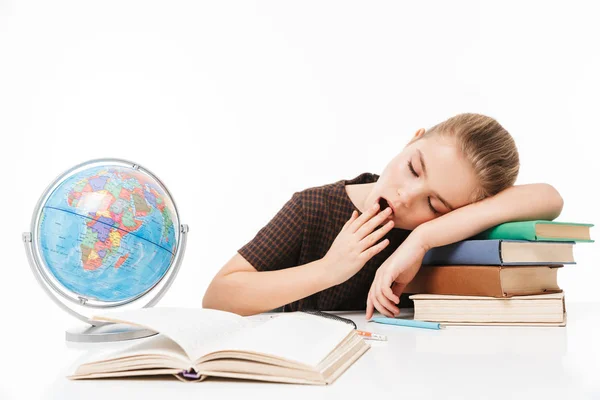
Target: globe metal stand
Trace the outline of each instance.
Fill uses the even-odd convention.
[[[70,329],[66,331],[66,340],[70,342],[83,342],[87,343],[106,342],[129,340],[143,338],[155,335],[158,333],[151,330],[138,328],[129,325],[109,323],[105,325],[87,326],[82,326]]]
[[[156,334],[156,332],[146,329],[138,328],[128,325],[108,323],[91,320],[67,307],[62,301],[53,294],[48,285],[53,286],[52,282],[43,280],[44,274],[39,272],[39,266],[34,260],[34,255],[30,231],[22,234],[29,263],[39,284],[42,286],[47,293],[61,308],[90,325],[77,327],[67,330],[65,337],[67,341],[78,342],[106,342],[128,340],[148,337]],[[172,283],[178,271],[185,251],[187,235],[189,228],[187,225],[181,225],[181,249],[175,262],[172,273],[154,298],[144,307],[149,307],[157,303],[164,295]],[[86,300],[80,296],[80,304],[86,305]]]
[[[57,178],[46,190],[38,202],[33,215],[31,232],[25,232],[22,236],[29,264],[37,281],[54,302],[61,308],[87,324],[68,329],[65,334],[67,342],[90,343],[121,341],[149,337],[157,334],[157,332],[147,329],[128,325],[96,321],[85,315],[83,311],[87,311],[87,315],[91,309],[107,309],[116,308],[137,303],[152,291],[156,293],[149,302],[141,307],[152,307],[162,298],[173,282],[179,270],[184,255],[189,227],[184,224],[179,225],[179,235],[178,247],[173,261],[167,273],[154,287],[132,299],[111,305],[94,304],[93,300],[79,295],[75,301],[72,295],[68,296],[57,281],[44,270],[42,266],[43,262],[34,245],[35,240],[34,235],[36,231],[44,201],[62,178],[70,173],[90,165],[101,163],[112,163],[125,166],[136,170],[140,170],[154,178],[169,197],[175,210],[175,219],[179,221],[175,204],[164,184],[152,173],[136,164],[125,160],[115,159],[102,159],[87,162],[74,167]]]

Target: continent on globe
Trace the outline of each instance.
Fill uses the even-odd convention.
[[[165,209],[163,201],[157,191],[141,182],[140,179],[122,172],[119,174],[120,182],[105,175],[106,171],[101,171],[96,175],[85,178],[78,182],[69,193],[68,204],[82,212],[86,213],[93,219],[88,222],[85,237],[81,244],[82,265],[85,270],[93,270],[102,266],[104,259],[109,258],[119,249],[122,238],[129,233],[136,232],[144,222],[140,217],[146,217],[154,208],[158,208],[164,220],[165,227],[163,235],[167,234],[168,229],[172,227],[172,221]],[[127,258],[129,254],[121,255],[114,265],[114,268],[119,268]],[[167,243],[169,238],[165,236],[164,238]]]
[[[154,286],[166,273],[175,258],[179,236],[177,214],[172,200],[160,183],[150,174],[130,166],[103,165],[80,170],[65,178],[52,190],[42,205],[38,226],[40,252],[50,272],[65,288],[86,298],[104,301],[121,301],[135,297]]]

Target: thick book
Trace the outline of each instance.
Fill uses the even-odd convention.
[[[522,240],[514,240],[494,239],[492,240],[465,240],[434,248],[428,250],[423,259],[422,265],[559,265],[575,263],[573,249],[575,242],[533,242]]]
[[[543,326],[566,326],[566,311],[564,299],[564,292],[547,294],[527,296],[517,296],[509,298],[498,298],[478,296],[459,296],[424,294],[416,294],[408,297],[414,301],[414,319],[418,320],[439,322],[445,325],[520,325]]]
[[[507,239],[537,241],[564,241],[587,242],[593,242],[590,233],[590,228],[595,225],[588,223],[561,222],[545,220],[532,220],[530,221],[517,221],[504,223],[491,228],[473,237],[475,239]]]
[[[125,348],[93,354],[70,375],[69,379],[112,378],[130,376],[161,375],[172,375],[182,380],[201,381],[209,377],[215,377],[289,383],[323,385],[332,383],[363,354],[371,347],[359,336],[354,327],[346,323],[302,312],[281,313],[262,320],[258,320],[219,310],[191,308],[164,308],[160,307],[116,312],[93,317],[94,320],[127,324],[146,328],[159,333],[149,338],[138,340]]]
[[[517,296],[543,294],[561,292],[557,282],[557,270],[563,266],[473,266],[469,265],[453,266],[422,266],[417,274],[404,290],[405,293],[476,296],[484,296],[502,298]]]

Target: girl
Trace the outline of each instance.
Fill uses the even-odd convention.
[[[513,138],[495,119],[480,114],[460,114],[437,125],[427,131],[420,129],[402,151],[390,161],[381,174],[364,173],[354,178],[296,192],[270,222],[258,232],[254,238],[240,249],[216,275],[205,293],[203,307],[229,311],[242,315],[251,315],[283,307],[283,311],[295,311],[303,309],[350,310],[366,309],[366,317],[370,320],[375,309],[386,316],[393,317],[399,314],[400,297],[405,287],[415,276],[428,249],[463,240],[500,223],[517,220],[554,219],[560,214],[563,204],[560,194],[549,184],[536,184],[513,186],[519,170],[519,157]]]

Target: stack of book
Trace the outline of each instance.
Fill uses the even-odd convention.
[[[490,229],[472,238],[445,246],[431,249],[426,254],[421,268],[413,280],[405,289],[414,303],[416,320],[434,321],[449,325],[521,325],[566,326],[566,310],[563,290],[559,287],[557,276],[559,270],[566,264],[575,264],[573,248],[576,242],[592,242],[590,231],[591,224],[537,220],[505,223]]]

